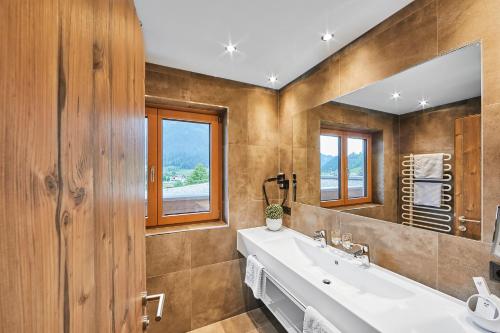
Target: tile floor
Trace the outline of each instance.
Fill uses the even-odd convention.
[[[264,308],[260,308],[235,316],[189,332],[190,333],[287,333],[284,329],[268,310]]]

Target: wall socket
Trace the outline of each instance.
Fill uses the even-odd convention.
[[[490,280],[497,281],[499,281],[500,283],[500,264],[492,261],[490,261]]]

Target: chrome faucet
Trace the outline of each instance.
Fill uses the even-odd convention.
[[[342,240],[338,241],[334,244],[335,247],[340,249],[347,253],[352,255],[355,259],[359,259],[362,267],[366,268],[370,267],[371,260],[370,259],[370,252],[369,245],[365,243],[352,243],[352,234],[342,234]],[[341,248],[337,245],[342,245]]]
[[[361,243],[359,244],[352,244],[352,247],[358,247],[358,251],[353,251],[352,254],[355,258],[360,260],[362,268],[363,267],[368,268],[370,265],[370,253],[369,246],[370,245]]]
[[[322,229],[322,230],[315,231],[313,234],[313,240],[319,242],[321,248],[325,248],[327,245],[326,230]]]

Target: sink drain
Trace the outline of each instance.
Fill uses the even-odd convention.
[[[331,284],[331,281],[328,279],[323,279],[323,281],[322,282],[327,285]]]

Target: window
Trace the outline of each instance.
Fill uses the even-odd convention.
[[[221,160],[222,156],[221,129],[218,115],[181,111],[146,108],[146,117],[145,121],[147,146],[146,165],[147,187],[145,191],[146,208],[145,212],[146,226],[154,226],[206,221],[212,221],[220,219],[221,209]]]
[[[321,206],[326,207],[331,207],[371,202],[371,134],[341,131],[322,128],[320,138],[320,186]]]

